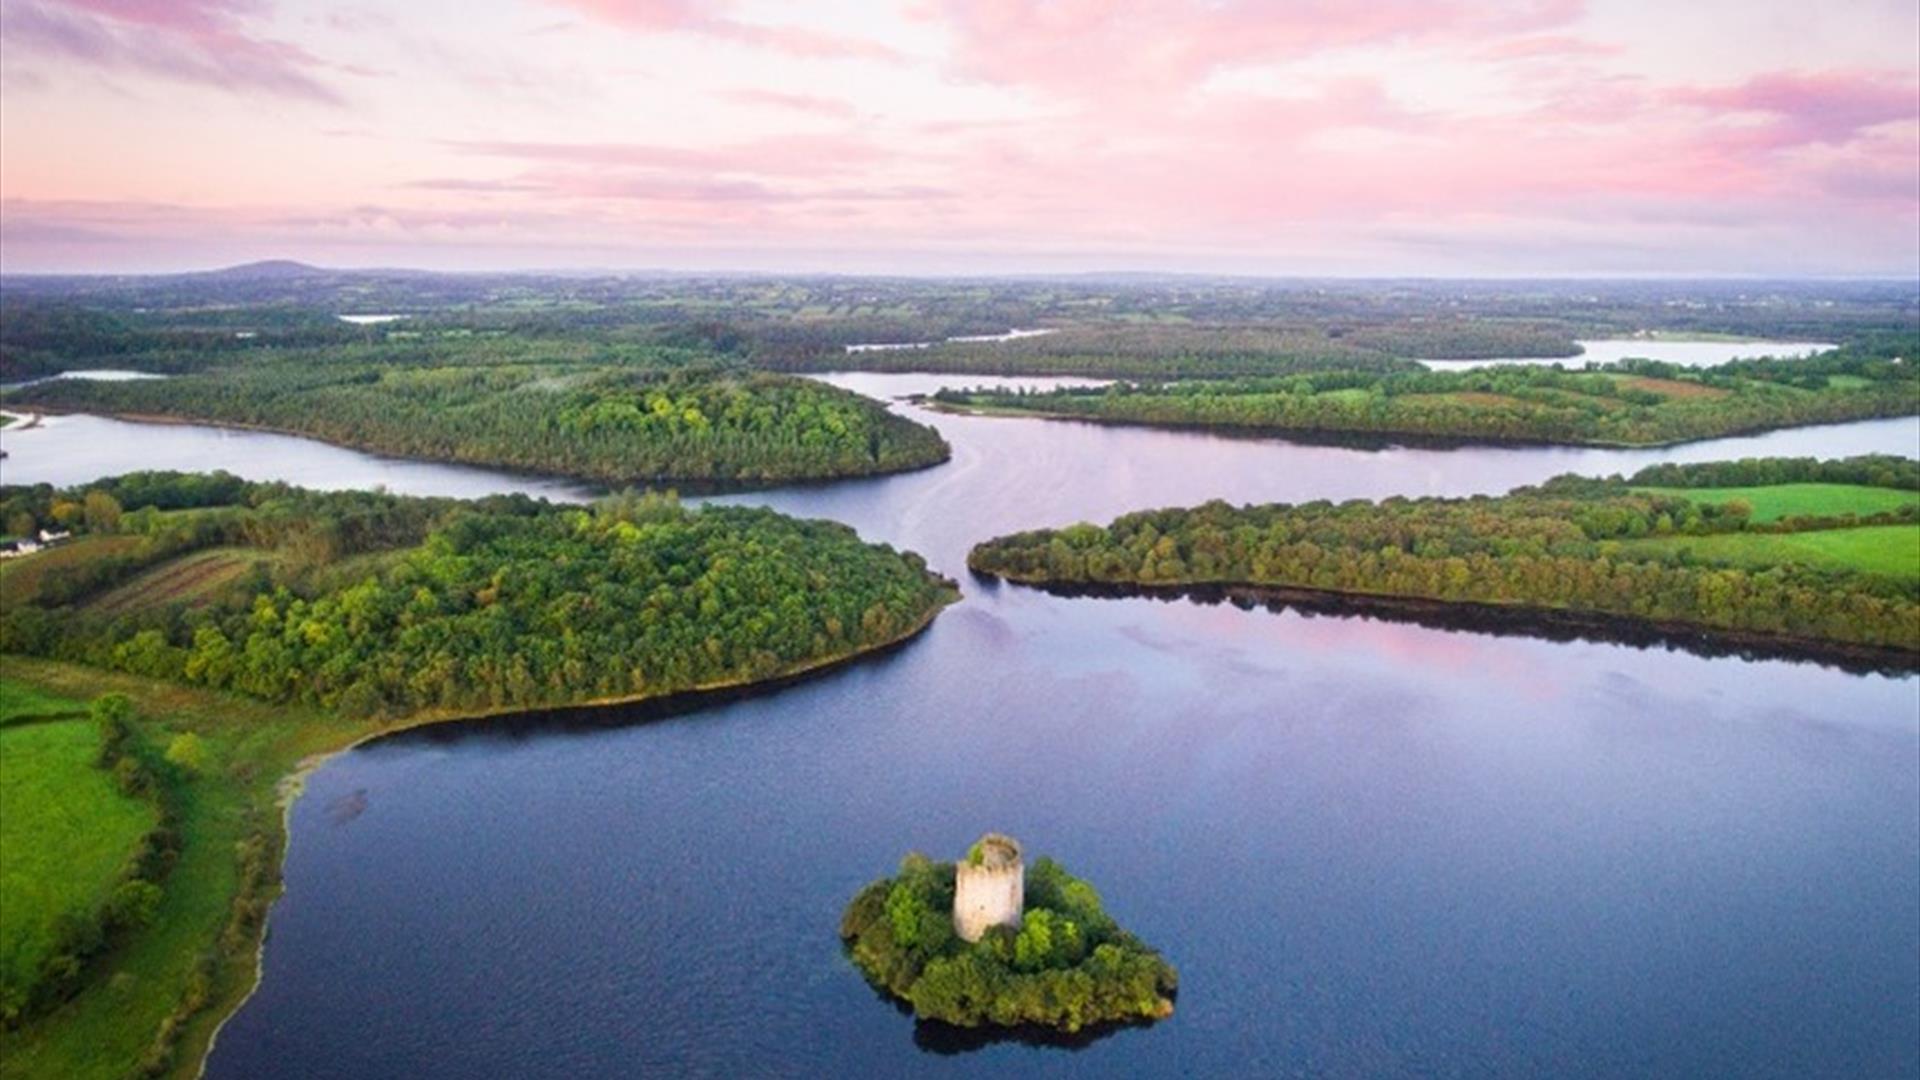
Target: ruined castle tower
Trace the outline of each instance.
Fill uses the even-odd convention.
[[[990,927],[1002,925],[1018,928],[1021,924],[1024,901],[1024,871],[1021,848],[1013,838],[997,833],[989,833],[981,838],[957,865],[953,919],[957,934],[968,942],[978,941]]]

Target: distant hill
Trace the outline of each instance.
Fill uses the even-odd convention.
[[[280,281],[304,278],[333,276],[334,272],[293,260],[283,259],[272,259],[251,262],[183,276],[240,281]]]

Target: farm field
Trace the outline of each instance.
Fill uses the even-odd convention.
[[[163,605],[176,604],[192,605],[204,601],[271,556],[258,548],[223,547],[194,552],[169,561],[142,574],[125,584],[99,595],[83,607],[88,613],[110,616],[125,615]]]
[[[0,563],[0,605],[29,604],[37,598],[42,581],[48,574],[65,568],[83,565],[101,558],[130,553],[142,545],[143,537],[128,535],[102,535],[82,537],[35,554]]]
[[[1766,486],[1686,489],[1655,487],[1635,487],[1637,492],[1685,497],[1702,504],[1721,504],[1735,500],[1745,500],[1752,508],[1752,522],[1764,523],[1794,516],[1834,516],[1852,514],[1864,516],[1898,510],[1902,507],[1920,505],[1920,492],[1908,491],[1862,485],[1822,483],[1791,483]]]
[[[1702,560],[1759,568],[1791,563],[1829,570],[1851,570],[1885,575],[1911,581],[1920,581],[1920,524],[1897,524],[1791,533],[1740,533],[1647,539],[1624,542],[1624,550],[1637,553],[1685,550]]]

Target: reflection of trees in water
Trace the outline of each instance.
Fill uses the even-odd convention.
[[[1012,1043],[1036,1048],[1078,1051],[1130,1029],[1149,1027],[1150,1023],[1112,1023],[1086,1028],[1077,1033],[1069,1034],[1038,1026],[962,1028],[936,1021],[917,1021],[914,1026],[913,1042],[921,1051],[944,1056],[952,1056],[974,1052],[995,1045]]]
[[[894,660],[918,638],[917,634],[804,671],[744,685],[685,691],[637,701],[552,707],[478,716],[398,730],[367,741],[361,746],[450,745],[477,738],[503,738],[517,740],[558,735],[594,735],[608,730],[676,720],[732,704],[769,697],[800,684],[816,682],[855,668],[879,668]]]
[[[1261,608],[1274,613],[1296,612],[1305,617],[1360,618],[1454,632],[1501,637],[1525,637],[1565,643],[1579,641],[1682,652],[1701,657],[1812,663],[1856,674],[1913,675],[1920,666],[1920,657],[1895,649],[1774,639],[1728,631],[1653,624],[1602,614],[1421,599],[1334,593],[1274,587],[1240,586],[1116,586],[1020,583],[1060,597],[1147,598],[1167,602],[1192,602],[1212,606],[1228,602],[1247,612]]]

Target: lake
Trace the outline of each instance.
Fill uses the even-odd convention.
[[[1057,331],[1047,328],[1030,329],[1014,328],[1001,333],[950,336],[938,341],[927,341],[868,343],[847,344],[844,348],[846,353],[853,354],[864,352],[924,349],[947,343],[992,343],[1012,341],[1047,335]]]
[[[1802,358],[1830,350],[1836,346],[1830,344],[1798,342],[1646,339],[1580,340],[1584,351],[1580,356],[1561,358],[1498,358],[1474,360],[1425,360],[1419,361],[1434,370],[1462,370],[1490,365],[1561,363],[1573,368],[1588,363],[1612,364],[1628,358],[1654,359],[1690,367],[1707,367],[1732,360],[1764,357]]]
[[[710,1075],[978,1075],[1920,1076],[1920,680],[1588,641],[1558,642],[1181,601],[1064,598],[966,577],[971,544],[1007,531],[1220,497],[1238,502],[1501,491],[1563,472],[1624,473],[1656,460],[1920,451],[1920,419],[1856,423],[1643,451],[1536,448],[1356,449],[1061,422],[940,415],[902,405],[954,444],[950,464],[906,475],[724,497],[847,522],[869,537],[920,551],[967,590],[925,635],[892,653],[780,691],[667,715],[642,707],[447,726],[383,739],[333,759],[293,807],[286,896],[274,907],[261,989],[223,1031],[207,1071],[214,1078]],[[912,848],[951,858],[986,829],[1005,830],[1097,884],[1113,913],[1182,969],[1176,1016],[1074,1048],[960,1040],[916,1024],[874,995],[841,955],[834,930],[846,899]],[[41,430],[4,435],[9,482],[71,481],[128,468],[228,468],[242,475],[443,495],[515,490],[578,498],[586,489],[471,469],[392,461],[278,436],[61,416]],[[886,398],[918,390],[926,377],[859,374],[831,380]]]

